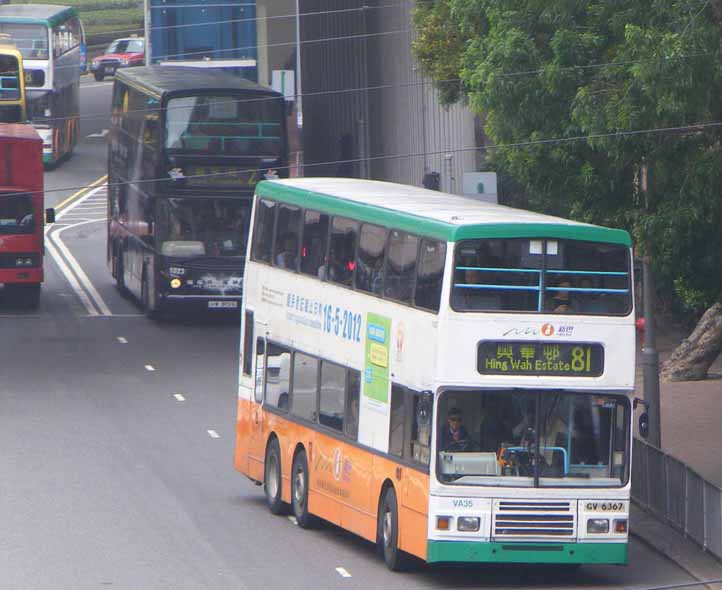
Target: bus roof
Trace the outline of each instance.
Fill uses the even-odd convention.
[[[182,92],[201,89],[205,94],[219,91],[238,90],[263,93],[267,95],[272,94],[281,97],[280,93],[230,73],[208,68],[199,68],[179,66],[166,66],[152,65],[126,69],[121,69],[116,72],[116,79],[123,81],[132,86],[146,90],[160,97],[168,93]]]
[[[31,125],[23,124],[2,124],[0,127],[0,141],[7,139],[16,140],[26,140],[39,141],[40,137],[35,129]]]
[[[542,237],[610,243],[631,246],[631,239],[627,231],[601,227],[505,206],[482,202],[475,199],[418,188],[413,186],[366,180],[339,178],[305,178],[298,179],[263,181],[258,184],[256,191],[258,195],[361,220],[451,242],[470,239],[493,238],[527,238]]]
[[[77,10],[73,7],[45,4],[10,4],[10,5],[0,5],[0,22],[7,22],[26,24],[45,24],[52,26],[62,22],[72,16],[77,16]]]

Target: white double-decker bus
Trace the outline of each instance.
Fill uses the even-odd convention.
[[[318,178],[261,182],[257,187],[245,274],[235,466],[264,488],[269,509],[280,514],[288,504],[302,527],[321,517],[380,545],[389,568],[404,568],[410,554],[428,562],[498,562],[620,565],[627,563],[635,346],[631,243],[628,233],[407,186],[363,180]]]

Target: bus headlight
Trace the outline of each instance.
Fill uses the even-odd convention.
[[[457,530],[461,532],[475,532],[479,530],[480,526],[480,517],[473,517],[463,516],[457,518]]]
[[[587,522],[587,533],[594,534],[601,534],[609,532],[609,519],[589,519]]]
[[[177,289],[181,287],[181,280],[177,278],[175,278],[170,281],[170,285],[172,289]]]

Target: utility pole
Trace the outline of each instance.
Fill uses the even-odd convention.
[[[648,405],[650,428],[649,440],[651,444],[661,449],[661,422],[660,401],[659,356],[656,346],[656,329],[654,315],[654,280],[649,259],[646,255],[643,259],[643,290],[644,322],[644,345],[642,349],[643,381],[644,398]],[[648,183],[648,170],[646,160],[640,168],[640,189],[645,195],[646,202]]]

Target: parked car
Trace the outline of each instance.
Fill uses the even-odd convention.
[[[105,76],[110,76],[114,75],[117,69],[144,65],[145,61],[144,44],[144,39],[136,37],[132,37],[114,40],[107,49],[106,53],[93,59],[90,69],[97,81],[102,81]]]

